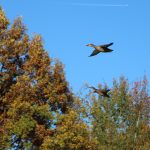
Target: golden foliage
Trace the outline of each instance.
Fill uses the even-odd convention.
[[[43,42],[40,35],[35,35],[31,40],[26,33],[26,28],[23,24],[21,18],[17,18],[14,22],[12,26],[8,29],[9,22],[6,18],[4,12],[0,9],[0,81],[0,149],[8,149],[12,148],[17,149],[34,149],[43,147],[44,149],[50,147],[53,149],[57,149],[57,147],[64,149],[68,148],[73,149],[86,149],[91,150],[96,149],[95,141],[90,138],[88,126],[84,123],[80,117],[80,113],[73,108],[75,103],[75,98],[69,88],[68,83],[65,78],[63,64],[57,59],[54,63],[45,51],[43,47]]]

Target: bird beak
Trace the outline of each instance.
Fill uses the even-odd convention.
[[[88,45],[89,44],[85,45],[88,46]]]

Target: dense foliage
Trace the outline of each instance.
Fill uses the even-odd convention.
[[[0,149],[24,149],[77,150],[96,150],[137,149],[145,150],[149,149],[150,131],[149,123],[150,101],[148,90],[148,82],[145,76],[142,81],[134,83],[132,87],[125,78],[121,77],[119,82],[114,80],[112,89],[110,93],[110,98],[104,98],[100,96],[97,96],[91,92],[81,100],[81,98],[74,95],[70,89],[68,83],[65,78],[63,66],[59,60],[53,61],[48,55],[44,49],[42,40],[40,35],[36,35],[31,39],[27,33],[27,29],[23,24],[21,18],[17,18],[10,26],[9,21],[6,17],[4,11],[0,8]]]
[[[45,149],[94,149],[93,143],[89,136],[88,126],[80,119],[78,111],[77,113],[73,107],[78,105],[77,99],[75,99],[69,88],[64,75],[63,66],[57,59],[54,63],[52,60],[44,50],[42,40],[40,36],[36,35],[30,40],[29,36],[26,33],[26,27],[22,23],[21,18],[16,19],[11,27],[9,27],[9,22],[1,8],[0,13],[0,148],[3,149],[13,148],[20,149],[27,148],[38,149],[42,147]]]
[[[119,149],[125,150],[127,149],[148,150],[150,146],[150,128],[149,124],[150,106],[150,98],[148,95],[148,82],[145,76],[142,81],[132,83],[132,89],[130,84],[129,86],[128,80],[123,77],[121,77],[119,81],[114,80],[112,89],[110,93],[111,98],[105,98],[91,94],[88,95],[88,99],[86,100],[87,108],[88,108],[87,113],[89,117],[89,121],[91,122],[93,131],[92,130],[92,135],[96,138],[99,144],[98,149],[114,150]]]

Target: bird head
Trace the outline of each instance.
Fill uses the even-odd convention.
[[[92,44],[87,44],[86,46],[94,47],[96,45]]]

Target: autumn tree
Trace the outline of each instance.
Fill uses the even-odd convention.
[[[89,150],[96,149],[95,146],[94,140],[90,138],[89,134],[88,127],[80,117],[81,112],[76,109],[79,105],[78,101],[69,88],[68,83],[65,78],[63,67],[62,63],[59,60],[53,61],[44,50],[43,43],[40,35],[36,35],[31,39],[26,32],[26,28],[23,24],[21,18],[16,19],[10,27],[9,21],[6,17],[4,11],[0,8],[0,149],[55,149],[65,150],[68,149],[85,149]]]
[[[110,150],[115,149],[113,150],[120,149],[125,150],[127,149],[148,150],[150,145],[149,146],[150,134],[149,120],[150,104],[150,98],[148,92],[148,82],[145,75],[143,81],[134,82],[132,85],[128,83],[128,80],[123,77],[120,78],[119,82],[116,80],[113,81],[113,86],[110,93],[109,91],[110,98],[100,97],[102,96],[94,95],[91,91],[87,100],[88,104],[86,107],[90,109],[87,112],[89,116],[89,120],[92,125],[93,131],[93,135],[97,140],[99,144],[98,149]],[[99,85],[100,87],[103,85]]]

